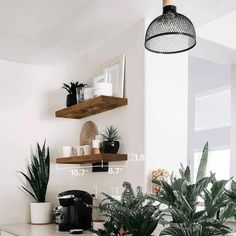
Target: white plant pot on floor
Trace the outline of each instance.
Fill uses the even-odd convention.
[[[49,202],[43,202],[41,203],[30,203],[31,219],[31,223],[34,224],[47,224],[51,223],[51,203]]]

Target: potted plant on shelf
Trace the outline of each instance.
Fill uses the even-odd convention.
[[[49,180],[50,172],[50,160],[49,147],[46,148],[46,142],[43,143],[42,149],[37,142],[37,153],[32,155],[31,162],[27,166],[28,174],[22,172],[18,172],[23,175],[29,185],[30,189],[24,186],[21,186],[23,190],[27,192],[36,202],[30,204],[31,216],[31,224],[47,224],[51,222],[51,203],[46,201],[46,196],[47,188]]]
[[[208,155],[208,144],[206,144],[204,148],[197,176],[196,182],[192,181],[190,169],[188,166],[185,170],[182,166],[179,171],[181,177],[177,178],[172,175],[170,184],[163,180],[153,180],[154,183],[161,185],[163,191],[157,194],[153,199],[164,205],[166,209],[162,211],[166,218],[166,224],[171,225],[160,232],[160,235],[183,236],[183,235],[190,236],[201,236],[224,235],[232,231],[226,225],[226,220],[234,215],[236,211],[232,201],[229,201],[226,192],[225,187],[228,182],[227,180],[223,180],[217,181],[214,174],[211,173],[209,177],[205,177]]]
[[[121,139],[120,138],[117,128],[111,125],[112,126],[107,127],[103,132],[102,135],[105,140],[104,142],[103,140],[103,145],[102,149],[104,153],[111,153],[116,154],[118,152],[120,145],[119,141],[117,141]]]
[[[134,191],[130,183],[124,181],[123,185],[124,189],[120,201],[104,193],[105,199],[103,199],[100,205],[100,209],[104,212],[104,215],[108,218],[104,225],[104,228],[94,232],[100,236],[121,235],[126,234],[136,236],[151,236],[156,227],[161,217],[159,206],[154,204],[154,202],[148,194],[143,194],[141,187],[137,187],[136,194]]]
[[[73,105],[77,104],[76,90],[79,85],[79,82],[70,82],[70,84],[68,84],[64,83],[62,88],[66,90],[69,93],[66,98],[66,106],[69,107]]]

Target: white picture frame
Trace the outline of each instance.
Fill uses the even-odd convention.
[[[115,97],[119,97],[123,98],[124,96],[125,75],[125,54],[122,54],[122,55],[112,59],[108,61],[103,64],[103,73],[105,74],[108,81],[106,81],[112,83],[113,95]]]

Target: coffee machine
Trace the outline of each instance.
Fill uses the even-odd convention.
[[[88,193],[84,191],[78,190],[68,190],[70,191],[66,191],[59,194],[58,195],[59,202],[62,208],[62,217],[59,223],[59,231],[68,231],[79,230],[81,231],[86,230],[90,230],[92,226],[92,208],[93,200],[92,196]]]

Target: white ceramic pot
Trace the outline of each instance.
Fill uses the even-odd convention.
[[[30,203],[31,219],[31,223],[34,224],[47,224],[51,223],[51,203],[49,202],[43,202],[41,203]]]

